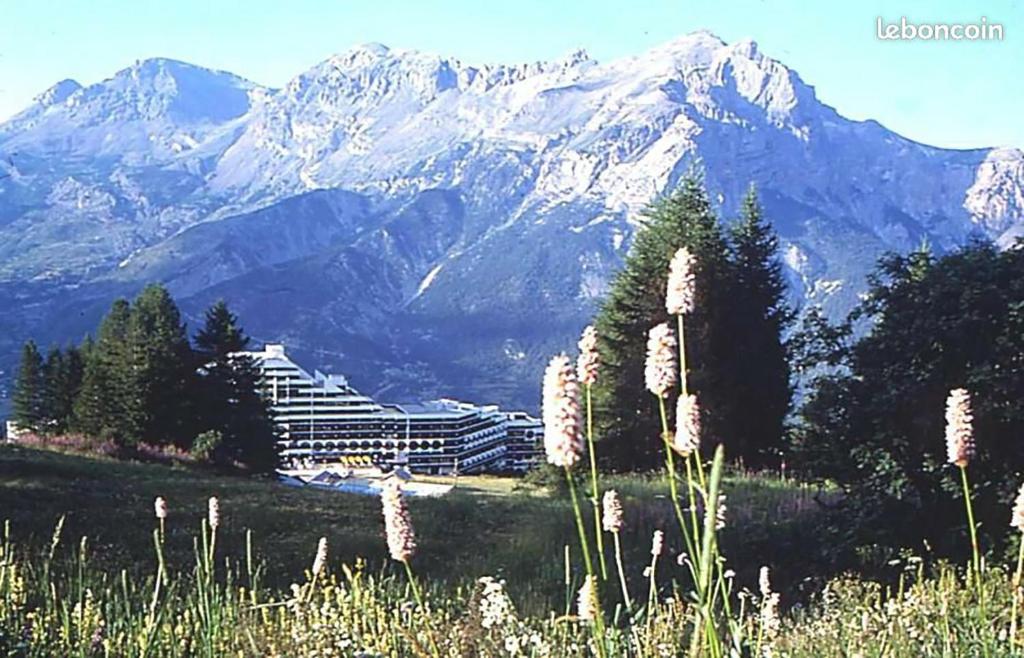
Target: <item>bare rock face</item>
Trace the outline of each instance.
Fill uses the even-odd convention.
[[[533,403],[536,376],[549,351],[564,348],[599,302],[627,251],[642,207],[692,171],[703,169],[708,190],[725,217],[731,217],[752,182],[780,235],[794,300],[820,303],[835,314],[851,308],[876,257],[885,250],[908,250],[926,240],[938,250],[953,248],[975,233],[1007,246],[1024,233],[1024,156],[1019,149],[943,150],[907,140],[876,123],[851,121],[818,100],[812,87],[749,40],[729,45],[708,32],[695,32],[633,57],[600,64],[581,51],[557,61],[515,65],[475,65],[436,55],[366,44],[329,58],[275,91],[234,76],[170,60],[142,61],[93,86],[61,81],[0,128],[0,287],[34,280],[67,287],[89,308],[71,328],[46,322],[48,307],[41,300],[22,326],[76,339],[112,295],[128,293],[149,280],[163,281],[195,308],[220,295],[240,305],[255,336],[288,340],[367,376],[363,389],[392,386],[418,394],[490,391]]]
[[[1020,149],[1002,148],[991,150],[976,171],[974,182],[966,192],[964,207],[970,214],[972,221],[981,226],[988,235],[1003,235],[1009,233],[1019,233],[1024,217],[1024,154]]]

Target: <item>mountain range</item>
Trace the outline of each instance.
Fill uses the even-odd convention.
[[[302,361],[347,374],[356,387],[389,400],[451,396],[537,409],[539,372],[551,353],[571,348],[624,260],[644,204],[669,191],[689,172],[700,171],[722,217],[732,218],[751,183],[779,234],[793,300],[841,313],[854,305],[878,254],[928,243],[942,252],[976,235],[1007,245],[1024,232],[1024,154],[1016,148],[949,150],[916,143],[873,121],[851,121],[818,99],[812,86],[749,40],[729,44],[702,30],[638,55],[600,64],[581,50],[557,61],[509,66],[472,64],[432,54],[366,44],[329,58],[275,90],[227,73],[167,59],[143,60],[94,85],[61,80],[0,126],[0,364],[8,383],[20,343],[31,336],[44,345],[77,339],[94,328],[114,297],[135,294],[146,282],[163,282],[173,291],[194,330],[206,304],[226,298],[256,341],[283,341]]]

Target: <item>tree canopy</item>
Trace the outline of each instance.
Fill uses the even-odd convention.
[[[677,325],[664,306],[669,263],[676,251],[685,247],[695,256],[695,310],[684,318],[689,390],[700,398],[703,433],[708,443],[724,443],[729,455],[755,465],[773,462],[782,440],[782,427],[790,402],[789,372],[782,335],[792,316],[784,301],[785,287],[777,257],[777,239],[762,215],[752,190],[744,203],[743,216],[732,230],[726,231],[715,213],[699,180],[687,177],[676,192],[651,204],[643,214],[640,228],[622,271],[616,278],[596,320],[602,363],[596,392],[601,456],[606,466],[625,470],[657,467],[663,458],[656,399],[644,387],[644,365],[648,329],[661,322]]]
[[[40,434],[58,435],[69,431],[112,442],[129,450],[143,443],[192,450],[199,435],[205,436],[199,453],[221,463],[240,464],[256,470],[271,470],[276,464],[276,430],[261,391],[259,365],[240,353],[249,340],[224,301],[216,303],[207,311],[205,324],[196,337],[196,348],[191,345],[177,306],[165,287],[151,284],[132,301],[116,299],[100,326],[95,343],[88,337],[80,347],[52,348],[44,360],[33,342],[26,342],[14,394],[16,424]]]
[[[977,454],[968,465],[980,526],[996,539],[1005,533],[1009,505],[1024,475],[1024,302],[1024,249],[997,250],[990,244],[979,242],[938,258],[924,248],[908,255],[886,255],[870,279],[867,297],[839,329],[817,321],[808,342],[818,343],[817,361],[825,365],[801,411],[794,443],[800,467],[813,477],[838,483],[846,493],[845,510],[857,519],[858,542],[875,541],[905,545],[927,541],[933,549],[945,552],[965,550],[958,527],[964,523],[958,469],[948,464],[944,439],[944,405],[950,389],[965,388],[971,394]],[[857,339],[856,327],[865,333]]]

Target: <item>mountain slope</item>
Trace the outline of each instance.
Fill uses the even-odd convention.
[[[114,294],[128,294],[150,280],[166,281],[193,317],[219,295],[236,305],[256,337],[293,343],[310,358],[361,374],[360,388],[406,395],[442,393],[535,406],[537,374],[550,352],[566,348],[597,305],[628,249],[638,213],[649,200],[672,189],[685,173],[699,169],[722,214],[730,218],[752,182],[780,234],[794,299],[811,301],[839,314],[856,302],[865,274],[882,251],[910,249],[925,240],[943,251],[977,234],[1007,245],[1024,233],[1024,155],[1017,149],[946,150],[915,143],[873,122],[852,122],[818,100],[812,87],[749,40],[728,45],[707,32],[696,32],[634,57],[599,64],[580,51],[558,61],[515,66],[473,65],[452,58],[367,44],[327,59],[274,91],[226,74],[167,60],[148,60],[88,88],[63,80],[0,130],[0,289],[33,280],[34,310],[9,309],[21,338],[67,339],[51,319],[70,296],[81,309],[81,326]]]

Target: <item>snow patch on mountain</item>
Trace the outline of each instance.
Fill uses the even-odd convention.
[[[440,272],[444,264],[438,264],[422,279],[418,286],[414,297],[418,297],[424,293],[430,286],[439,272]]]

